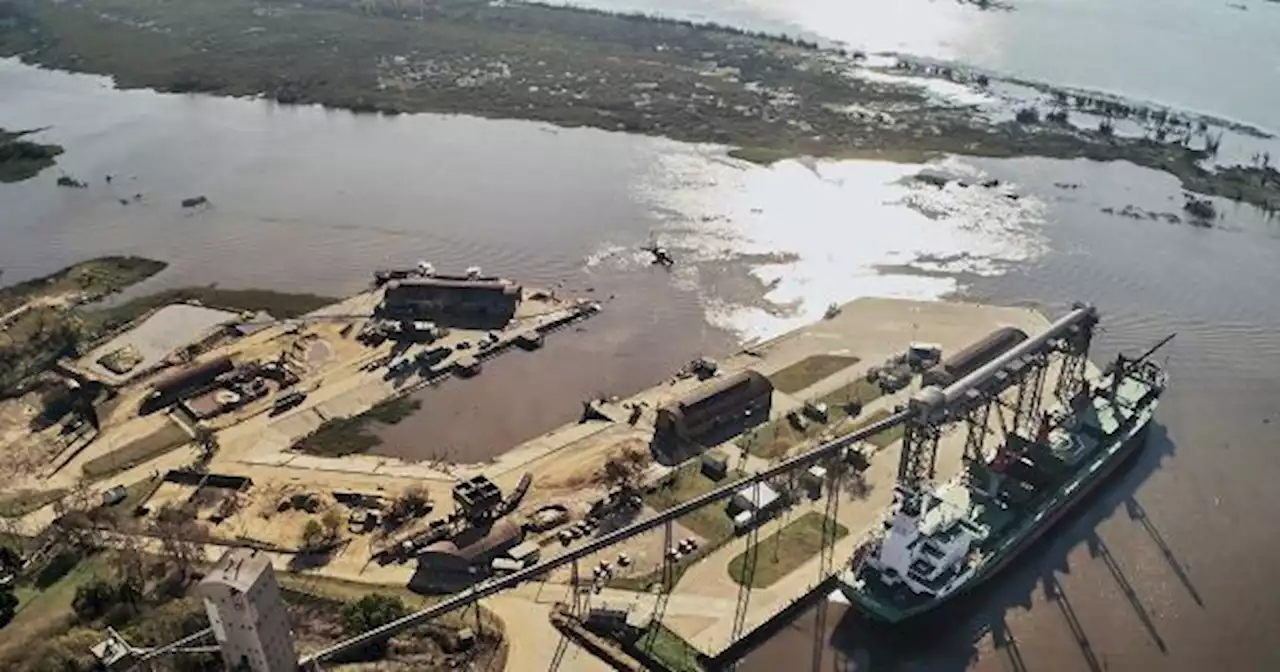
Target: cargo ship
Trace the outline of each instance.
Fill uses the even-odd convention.
[[[1128,457],[1144,445],[1167,380],[1167,372],[1150,358],[1172,335],[1138,358],[1119,357],[1094,380],[1085,379],[1084,358],[1080,358],[1081,383],[1077,392],[1030,423],[1035,431],[1003,434],[995,450],[967,456],[961,475],[947,483],[912,482],[900,473],[886,518],[854,553],[849,566],[839,575],[840,589],[857,610],[876,621],[895,625],[930,611],[991,579],[1105,480]],[[952,398],[952,388],[929,387],[916,395]],[[973,389],[962,390],[971,398]]]

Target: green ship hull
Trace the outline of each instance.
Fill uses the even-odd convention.
[[[850,566],[840,577],[841,591],[862,614],[893,625],[931,611],[991,579],[1040,537],[1145,444],[1167,378],[1164,371],[1150,362],[1142,362],[1138,369],[1099,383],[1103,390],[1114,387],[1113,392],[1092,398],[1090,404],[1071,415],[1071,425],[1057,438],[1066,455],[1078,458],[1063,467],[1041,491],[1011,500],[1007,479],[1003,490],[983,486],[992,473],[985,464],[929,494],[930,511],[907,525],[909,543],[894,550],[909,549],[910,569],[882,562],[882,544],[892,544],[894,522],[885,521],[885,534],[874,537],[856,551]],[[1027,442],[1025,448],[1044,456],[1051,446]],[[932,560],[955,562],[942,571]],[[957,553],[963,554],[959,560],[950,560]]]

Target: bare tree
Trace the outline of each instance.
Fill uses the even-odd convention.
[[[323,525],[314,519],[310,519],[306,524],[300,534],[300,550],[304,552],[314,550],[324,544],[326,533]]]
[[[610,455],[603,464],[601,478],[606,485],[628,490],[638,487],[640,479],[652,458],[648,451],[634,446],[629,446],[617,451]]]
[[[325,540],[329,542],[338,540],[341,535],[342,524],[343,520],[341,512],[337,506],[330,506],[324,513],[321,518]]]
[[[113,544],[115,548],[119,564],[118,568],[122,576],[143,580],[147,573],[148,566],[147,557],[143,547],[143,538],[133,534],[121,534],[116,537]]]
[[[173,516],[158,517],[153,529],[160,542],[163,556],[167,562],[171,563],[178,574],[180,584],[185,585],[192,575],[195,568],[206,560],[206,555],[203,541],[204,533],[192,519]]]

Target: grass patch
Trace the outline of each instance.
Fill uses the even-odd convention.
[[[747,449],[750,454],[766,459],[773,459],[784,455],[794,447],[820,434],[828,426],[821,423],[807,422],[804,431],[798,430],[787,418],[780,418],[754,429],[738,440],[738,445]]]
[[[818,512],[808,512],[757,544],[755,569],[748,577],[747,559],[749,548],[729,562],[728,571],[731,578],[741,585],[749,584],[752,588],[767,588],[805,563],[819,552],[824,542],[832,543],[848,534],[848,528]]]
[[[732,521],[722,506],[711,505],[700,509],[679,519],[681,525],[704,539],[695,552],[684,556],[674,565],[673,584],[678,584],[681,577],[688,568],[732,538],[735,533]],[[722,482],[714,482],[701,473],[699,461],[694,460],[678,468],[675,476],[669,484],[643,496],[644,502],[660,512],[724,485],[740,480],[741,476],[733,472]],[[662,581],[663,574],[661,568],[642,575],[616,577],[609,582],[610,587],[626,590],[645,591],[653,584]]]
[[[669,484],[643,496],[645,503],[661,512],[722,486],[739,480],[741,476],[731,472],[727,478],[720,482],[713,481],[701,473],[699,460],[693,460],[678,468],[674,477]],[[680,524],[703,538],[707,545],[721,543],[734,535],[733,522],[722,507],[708,506],[678,519]]]
[[[287,591],[317,599],[338,603],[354,602],[371,593],[376,593],[398,598],[410,609],[417,611],[438,603],[442,597],[420,595],[411,591],[403,585],[375,585],[332,578],[314,574],[302,574],[291,572],[277,572],[276,576],[281,588]],[[475,627],[476,622],[474,609],[453,611],[436,619],[432,622],[450,628]],[[490,610],[481,607],[481,622],[485,628],[497,632],[502,632],[502,622]]]
[[[82,559],[60,578],[43,589],[27,586],[17,592],[20,599],[18,610],[14,618],[3,630],[3,635],[0,639],[0,660],[24,646],[28,646],[68,627],[74,617],[71,607],[77,588],[97,577],[105,577],[111,574],[111,564],[105,554],[97,554]]]
[[[165,262],[132,256],[106,256],[78,263],[51,274],[12,285],[0,289],[0,313],[7,312],[33,299],[71,294],[77,294],[89,300],[95,299],[116,292],[159,273],[168,266]]]
[[[84,475],[92,479],[105,478],[139,465],[192,442],[190,435],[175,422],[166,418],[165,424],[150,435],[138,439],[116,450],[93,459],[85,463],[82,468]]]
[[[799,430],[785,417],[779,418],[748,432],[736,442],[738,446],[746,448],[750,454],[766,459],[773,459],[785,455],[797,446],[811,440],[828,431],[844,434],[848,433],[843,426],[848,421],[847,404],[856,398],[864,405],[878,398],[884,394],[876,383],[860,378],[815,400],[828,406],[828,420],[825,424],[806,417],[804,430]],[[888,411],[878,411],[870,416],[878,419],[887,415]],[[856,429],[864,423],[860,421],[852,427]]]
[[[880,448],[884,448],[903,437],[906,425],[901,424],[869,437],[866,441]],[[860,419],[850,427],[848,431],[842,433],[847,434],[889,417],[892,413],[886,409],[878,409],[878,410]]]
[[[370,423],[396,424],[421,408],[422,401],[408,397],[400,397],[377,404],[361,415],[327,420],[314,431],[294,445],[294,450],[309,454],[326,457],[338,457],[365,452],[381,443],[381,438],[371,431]]]
[[[769,166],[776,162],[797,157],[795,153],[790,151],[765,147],[751,146],[753,147],[742,147],[731,149],[727,153],[730,157],[764,166]]]
[[[131,323],[159,308],[176,303],[197,302],[204,306],[240,312],[249,311],[265,311],[276,318],[289,318],[301,316],[336,302],[336,298],[304,293],[289,293],[257,289],[222,289],[215,286],[170,289],[133,299],[118,306],[83,312],[86,325],[92,330],[99,332],[110,331]]]
[[[792,394],[853,365],[860,361],[858,357],[822,354],[805,358],[782,369],[768,377],[778,391],[788,394]]]
[[[138,507],[144,505],[164,482],[163,474],[153,478],[149,477],[125,486],[126,496],[122,501],[111,507],[102,506],[99,512],[113,520],[117,530],[126,531],[137,527],[137,520],[134,516],[134,510]]]
[[[63,147],[53,144],[41,144],[19,139],[23,136],[34,131],[21,131],[11,132],[0,128],[0,183],[10,183],[25,180],[35,176],[41,171],[53,165],[57,156],[63,152]]]
[[[67,494],[67,489],[62,488],[47,490],[23,490],[17,491],[0,499],[0,517],[7,518],[13,518],[20,517],[54,502]]]
[[[635,649],[657,662],[671,672],[704,672],[705,668],[698,662],[698,652],[682,638],[660,623],[655,621],[649,627],[635,642]]]
[[[337,602],[355,602],[368,593],[374,592],[396,597],[400,599],[410,608],[421,609],[438,602],[439,598],[420,595],[398,585],[373,585],[337,579],[311,574],[300,574],[289,572],[277,572],[277,578],[282,588],[316,598]]]
[[[421,409],[422,403],[419,399],[402,396],[379,403],[373,407],[363,415],[368,418],[386,424],[396,424]]]
[[[847,415],[844,407],[852,401],[857,400],[866,405],[883,396],[883,391],[876,382],[869,381],[864,377],[859,377],[857,380],[830,392],[817,399],[818,402],[827,404],[831,410],[833,421],[844,419]]]

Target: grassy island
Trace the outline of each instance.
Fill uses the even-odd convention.
[[[1211,153],[1169,140],[1122,138],[1103,129],[1084,130],[1050,120],[993,122],[970,108],[941,104],[913,85],[850,76],[862,67],[861,56],[783,36],[771,36],[719,26],[583,9],[485,0],[229,0],[213,3],[190,0],[70,0],[54,3],[37,0],[0,0],[0,52],[46,66],[112,75],[119,86],[239,96],[262,95],[284,103],[314,103],[369,113],[437,112],[541,120],[564,126],[585,126],[736,146],[738,156],[761,162],[800,155],[831,157],[918,157],[939,153],[1000,157],[1020,155],[1126,161],[1176,174],[1189,190],[1280,208],[1280,172],[1261,166],[1212,171],[1202,167]]]

